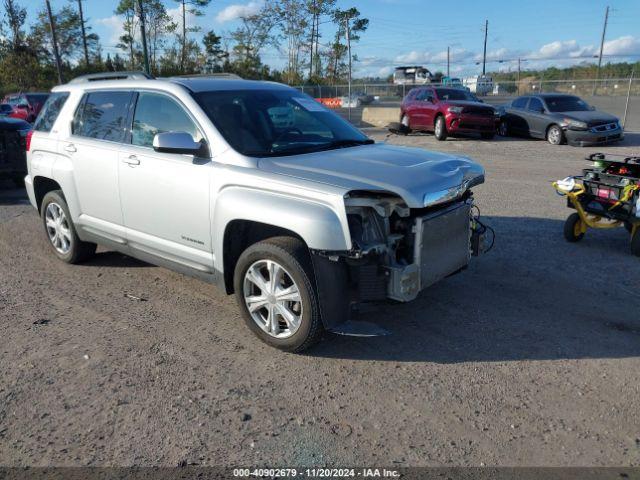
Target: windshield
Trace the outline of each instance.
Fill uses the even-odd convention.
[[[229,144],[237,151],[245,155],[258,157],[291,155],[316,151],[360,145],[373,142],[342,118],[330,111],[310,97],[294,90],[285,90],[265,89],[260,90],[216,91],[195,93],[194,97]]]
[[[49,95],[47,94],[25,94],[26,97],[30,104],[43,104],[47,99]]]
[[[578,97],[572,96],[552,96],[544,98],[550,112],[585,111],[591,110],[590,109],[589,105]]]
[[[471,93],[466,90],[462,89],[455,89],[437,88],[436,91],[439,100],[449,101],[450,100],[475,101],[479,100]]]

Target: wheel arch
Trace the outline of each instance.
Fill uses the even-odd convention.
[[[36,176],[33,180],[33,184],[34,194],[36,202],[38,212],[42,211],[41,210],[42,202],[45,195],[51,191],[58,190],[63,190],[60,184],[56,181],[50,178],[42,176]]]
[[[228,278],[233,278],[233,272],[238,256],[251,244],[273,236],[291,236],[301,239],[309,249],[329,251],[347,251],[351,249],[351,242],[345,213],[341,214],[328,204],[283,194],[242,187],[227,187],[217,197],[213,213],[212,232],[221,232],[213,237],[216,270],[224,272],[225,286],[229,292]]]

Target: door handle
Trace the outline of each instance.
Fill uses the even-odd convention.
[[[65,145],[64,149],[66,152],[73,153],[77,151],[76,147],[72,144],[69,144]]]
[[[122,160],[123,162],[131,166],[141,165],[140,164],[140,160],[134,155],[130,155],[130,156]]]

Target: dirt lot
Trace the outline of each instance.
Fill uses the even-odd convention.
[[[38,218],[19,190],[0,191],[0,465],[9,465],[258,465],[408,465],[640,465],[640,260],[630,255],[626,231],[590,232],[581,244],[571,246],[562,239],[562,222],[569,212],[552,190],[549,181],[581,171],[584,155],[595,150],[551,146],[542,141],[453,139],[438,144],[432,136],[391,137],[388,141],[471,155],[487,168],[487,183],[476,189],[478,204],[497,232],[496,248],[465,271],[430,289],[411,304],[368,307],[361,316],[393,332],[391,336],[366,339],[332,336],[304,356],[283,354],[258,342],[243,325],[234,302],[209,285],[104,250],[87,265],[69,266],[53,259]],[[613,152],[640,153],[640,136],[631,134],[622,145],[606,148]],[[380,141],[385,133],[369,132]]]

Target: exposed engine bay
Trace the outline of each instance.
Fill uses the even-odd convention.
[[[341,254],[332,260],[343,259],[348,266],[353,303],[381,300],[387,298],[404,302],[414,300],[420,291],[444,278],[467,268],[471,256],[476,256],[489,249],[485,246],[487,231],[494,232],[479,220],[479,211],[474,207],[472,191],[468,190],[457,199],[433,206],[416,209],[409,208],[401,198],[392,194],[365,192],[351,192],[344,198],[353,248],[350,252]]]

